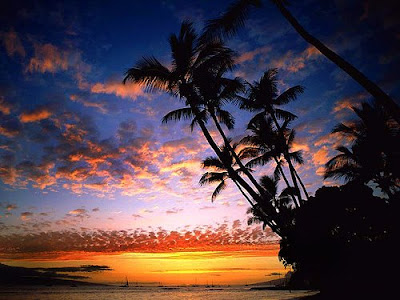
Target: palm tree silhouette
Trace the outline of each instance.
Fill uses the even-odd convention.
[[[274,4],[293,27],[306,41],[318,49],[321,53],[349,75],[367,91],[389,111],[399,125],[400,123],[400,109],[393,99],[386,94],[381,88],[369,79],[355,67],[329,48],[319,40],[309,33],[297,20],[285,6],[290,2],[287,0],[269,0]],[[231,36],[236,33],[239,28],[244,26],[244,23],[252,7],[261,7],[263,1],[259,0],[238,0],[231,4],[226,12],[220,17],[215,19],[209,20],[207,25],[203,34],[203,39],[211,39],[217,36]]]
[[[279,221],[281,232],[285,229],[292,225],[293,217],[293,203],[296,204],[291,196],[293,192],[291,187],[286,187],[278,196],[278,186],[279,178],[268,176],[262,176],[260,179],[260,183],[265,190],[268,190],[271,196],[269,200],[272,204],[277,212],[277,218]],[[247,209],[247,214],[251,214],[253,215],[247,219],[248,225],[257,224],[263,223],[263,227],[265,230],[266,225],[261,212],[260,206],[257,204]]]
[[[232,166],[232,168],[237,164],[232,155],[231,148],[234,152],[240,143],[234,143],[231,145],[232,140],[228,138],[228,143],[220,147],[222,154],[220,158],[210,156],[203,160],[202,164],[203,168],[210,168],[216,170],[204,173],[199,181],[201,185],[216,183],[218,184],[212,195],[211,199],[213,202],[216,198],[226,186],[226,180],[231,179],[254,210],[258,213],[257,215],[259,219],[272,228],[277,226],[266,217],[266,212],[275,219],[277,218],[276,212],[273,208],[272,203],[269,203],[270,199],[274,197],[275,191],[272,195],[268,189],[269,200],[263,197],[263,202],[255,204],[247,195],[236,180],[234,176],[231,176],[232,171],[226,166]],[[239,174],[244,171],[242,167],[234,170],[235,172]],[[280,231],[280,226],[276,230]]]
[[[340,152],[326,163],[326,169],[324,177],[337,179],[342,178],[345,182],[354,181],[362,183],[374,182],[387,194],[389,198],[400,188],[400,154],[397,146],[400,139],[400,127],[389,115],[382,106],[377,103],[372,104],[362,103],[361,109],[352,107],[359,119],[347,125],[341,123],[334,128],[333,132],[339,133],[351,142],[350,149],[344,146],[340,146],[335,149]]]
[[[210,156],[206,158],[202,161],[202,168],[209,168],[214,169],[217,171],[208,172],[204,173],[201,178],[199,182],[202,185],[214,183],[219,183],[212,195],[212,203],[220,193],[226,186],[226,180],[230,178],[229,171],[226,166],[230,166],[234,167],[236,164],[226,143],[222,147],[220,147],[222,155],[222,160],[217,157]],[[231,180],[236,184],[243,195],[251,205],[255,205],[232,177]],[[234,151],[237,147],[238,143],[234,143],[231,147]],[[244,170],[239,169],[234,170],[239,173]],[[232,140],[228,139],[229,145]]]
[[[288,128],[289,121],[287,120],[280,126],[284,136],[284,140],[282,140],[280,134],[273,127],[273,120],[269,117],[267,118],[263,115],[258,114],[257,116],[252,119],[248,125],[247,129],[251,131],[251,134],[243,138],[240,142],[247,146],[240,151],[239,156],[244,159],[251,158],[246,164],[246,167],[252,168],[255,166],[259,165],[263,166],[273,160],[275,162],[276,166],[274,173],[274,177],[277,181],[282,177],[288,189],[290,187],[292,192],[291,196],[296,207],[299,207],[299,203],[295,199],[296,194],[296,189],[291,186],[283,170],[285,162],[283,155],[286,149],[288,149],[288,156],[292,162],[293,161],[299,164],[303,163],[302,153],[299,151],[289,152],[295,137],[295,131]]]
[[[169,39],[172,56],[171,68],[164,67],[155,57],[144,57],[133,67],[127,70],[123,83],[130,81],[144,85],[148,91],[152,91],[156,89],[167,92],[171,95],[183,99],[185,103],[185,107],[167,114],[163,119],[164,122],[186,118],[193,118],[192,125],[197,124],[200,128],[207,141],[220,160],[224,161],[223,153],[213,139],[206,126],[209,104],[204,101],[204,97],[199,92],[199,87],[202,81],[198,79],[204,78],[205,74],[209,73],[214,74],[226,70],[231,70],[234,63],[233,51],[223,45],[221,41],[216,40],[204,42],[199,39],[190,22],[183,22],[180,31],[179,35],[172,34]],[[255,191],[230,165],[226,165],[227,169],[231,178],[235,180],[250,196],[256,202],[263,202],[263,195]],[[270,221],[274,231],[279,229]],[[267,219],[273,216],[266,216]]]
[[[259,184],[247,168],[245,167],[236,153],[232,148],[225,133],[220,124],[225,124],[228,129],[233,129],[234,125],[234,117],[227,111],[222,109],[221,106],[228,102],[234,103],[236,104],[240,98],[239,93],[244,92],[245,88],[244,84],[241,79],[237,77],[233,79],[230,79],[223,76],[226,69],[222,67],[216,72],[205,72],[196,79],[199,93],[201,96],[205,105],[206,111],[209,114],[213,121],[224,142],[224,146],[229,150],[239,168],[240,167],[242,172],[246,175],[262,196],[266,191]]]
[[[280,137],[280,145],[286,145],[286,140],[284,132],[278,119],[283,119],[286,123],[298,117],[287,111],[277,108],[277,107],[288,103],[296,99],[298,95],[304,91],[303,87],[298,85],[290,88],[278,95],[277,80],[277,69],[268,69],[263,75],[259,81],[256,81],[252,84],[248,83],[248,98],[242,98],[241,108],[253,111],[262,111],[253,118],[259,118],[264,115],[270,116],[275,126]],[[287,147],[282,147],[282,153],[288,165],[294,187],[297,191],[298,203],[300,205],[302,201],[300,190],[298,186],[298,182],[301,184],[303,191],[308,200],[308,194],[293,165]],[[294,130],[292,134],[294,135]]]

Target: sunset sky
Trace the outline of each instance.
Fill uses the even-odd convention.
[[[153,55],[168,66],[170,59],[168,36],[178,31],[181,21],[191,19],[199,32],[206,20],[217,16],[232,1],[151,1],[62,1],[10,1],[0,4],[0,262],[17,266],[74,266],[86,264],[108,265],[115,270],[89,276],[96,282],[121,282],[127,274],[132,280],[143,282],[188,283],[212,281],[226,284],[264,281],[277,278],[277,273],[286,272],[278,260],[278,238],[268,230],[263,231],[261,226],[247,226],[247,204],[232,184],[211,204],[211,194],[215,186],[200,187],[201,160],[213,153],[198,129],[191,134],[188,121],[161,125],[161,119],[167,112],[183,106],[182,102],[160,92],[147,94],[140,85],[122,84],[124,72],[143,56]],[[311,194],[323,184],[336,184],[322,179],[323,165],[335,153],[334,146],[342,141],[329,133],[336,123],[353,118],[350,107],[370,98],[364,90],[299,36],[268,0],[263,8],[253,11],[244,28],[227,43],[237,54],[237,66],[231,76],[240,76],[250,82],[256,80],[269,68],[279,68],[280,90],[299,84],[306,88],[304,94],[285,108],[299,116],[293,125],[297,132],[294,148],[304,151],[305,164],[298,169]],[[326,1],[293,1],[289,9],[309,31],[352,63],[393,97],[399,100],[400,35],[398,19],[389,1],[357,0],[352,1],[336,0]],[[232,107],[228,107],[235,117],[237,126],[229,134],[235,141],[244,136],[246,123],[251,115]],[[257,170],[257,175],[270,173],[272,166]]]

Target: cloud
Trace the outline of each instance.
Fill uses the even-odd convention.
[[[82,208],[78,208],[80,209],[76,209],[69,211],[70,216],[71,215],[75,215],[74,216],[87,214],[87,210]]]
[[[13,118],[9,116],[2,116],[0,119],[0,135],[2,135],[9,138],[13,138],[18,136],[22,133],[23,129],[21,124],[18,119]]]
[[[90,101],[85,99],[81,96],[76,94],[73,94],[69,96],[71,101],[79,103],[86,107],[94,108],[104,114],[108,112],[107,106],[107,102],[103,101],[98,102]]]
[[[124,230],[107,231],[103,230],[67,231],[53,231],[24,234],[0,235],[0,257],[6,257],[10,255],[16,258],[39,256],[45,253],[52,253],[57,256],[64,255],[69,252],[77,251],[84,252],[101,252],[105,253],[120,252],[149,252],[192,251],[215,251],[253,249],[273,249],[277,255],[279,238],[270,229],[262,230],[261,226],[251,227],[246,226],[242,228],[241,223],[237,220],[230,227],[226,223],[214,226],[197,226],[191,230],[169,231],[162,228],[155,230],[147,230],[139,228],[130,231]]]
[[[199,210],[211,210],[216,209],[216,206],[202,206],[204,207],[200,207]]]
[[[11,103],[6,102],[3,96],[0,96],[0,112],[4,115],[9,115],[13,107],[11,104]]]
[[[34,42],[34,57],[31,58],[27,67],[26,66],[26,71],[31,73],[36,72],[44,73],[47,72],[54,73],[60,70],[64,71],[68,69],[69,65],[69,53],[66,51],[64,51],[53,45],[48,43],[44,44]]]
[[[19,118],[22,123],[36,122],[39,121],[49,118],[53,113],[50,109],[44,106],[42,106],[28,112],[24,112],[20,114]]]
[[[183,209],[175,208],[165,211],[166,214],[176,214],[183,211]]]
[[[9,211],[14,210],[18,208],[18,206],[14,204],[8,204],[7,206],[6,204],[6,209]]]
[[[253,60],[255,57],[261,54],[265,54],[271,51],[272,48],[269,46],[265,46],[263,47],[257,48],[251,51],[245,52],[240,55],[235,61],[239,64],[244,63],[244,62]]]
[[[319,150],[312,154],[312,161],[316,166],[320,165],[324,165],[329,159],[328,154],[329,156],[329,151],[328,147],[324,146],[323,147],[319,149]]]
[[[0,37],[2,40],[8,56],[13,56],[18,54],[19,56],[24,57],[26,56],[25,50],[20,39],[15,31],[11,30],[8,32],[0,32]]]
[[[271,61],[270,65],[274,68],[277,68],[281,70],[285,70],[291,73],[295,73],[305,68],[306,66],[306,61],[314,59],[321,54],[315,47],[310,45],[302,52],[297,55],[294,54],[292,50],[290,50],[280,57]]]
[[[58,267],[38,268],[34,268],[32,269],[42,271],[49,272],[47,271],[56,272],[70,273],[79,272],[87,272],[89,273],[94,272],[109,271],[114,270],[108,266],[102,265],[82,265],[78,267]]]
[[[138,128],[136,123],[134,120],[131,120],[127,121],[121,122],[117,131],[117,135],[120,140],[129,140],[133,138],[138,132]]]
[[[367,100],[369,96],[367,92],[361,92],[345,97],[337,101],[336,102],[332,110],[333,114],[334,112],[338,118],[342,119],[347,113],[352,112],[352,107],[354,106],[358,106],[362,101]]]
[[[305,131],[311,134],[315,135],[320,133],[324,130],[324,126],[329,122],[329,119],[315,118],[317,119],[305,121],[300,123],[295,127],[297,133],[298,132],[303,132]]]
[[[20,215],[21,220],[26,221],[30,219],[34,214],[33,212],[28,212],[28,211],[26,212],[22,212]]]
[[[135,100],[140,96],[146,96],[142,88],[139,84],[128,83],[124,85],[121,81],[110,81],[105,83],[97,83],[91,86],[91,92],[96,94],[100,93],[107,94],[112,94],[122,98],[129,98]]]

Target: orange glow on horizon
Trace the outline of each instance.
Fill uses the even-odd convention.
[[[187,251],[183,252],[133,253],[84,253],[80,252],[60,253],[57,258],[53,255],[43,254],[42,258],[26,258],[19,260],[9,260],[5,262],[7,265],[27,267],[61,267],[85,265],[106,265],[112,268],[112,271],[85,273],[78,274],[91,277],[84,281],[112,284],[120,284],[127,277],[132,282],[143,285],[176,285],[205,284],[213,282],[215,284],[241,284],[268,281],[276,278],[278,273],[283,274],[287,272],[277,257],[279,245],[274,245],[265,245],[256,249],[237,250],[229,249],[222,251]]]

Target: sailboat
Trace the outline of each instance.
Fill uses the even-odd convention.
[[[127,277],[126,278],[126,283],[124,285],[120,285],[120,287],[129,287],[129,283]]]

